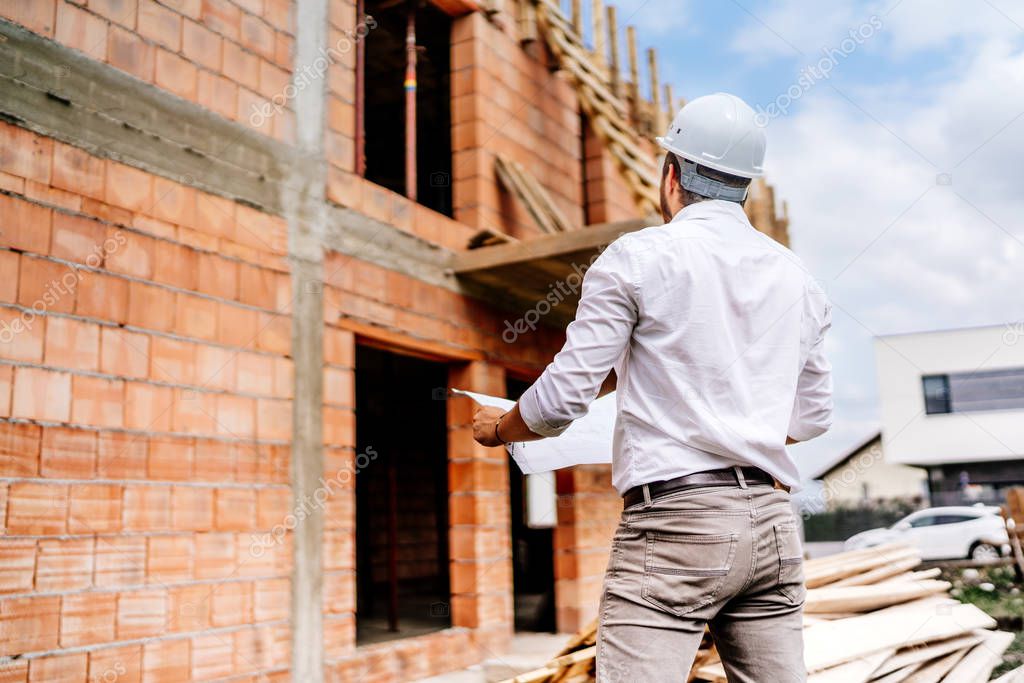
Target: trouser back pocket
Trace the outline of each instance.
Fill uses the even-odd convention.
[[[732,567],[738,538],[737,534],[703,535],[689,535],[646,532],[646,553],[641,596],[649,602],[670,613],[681,616],[711,603],[724,583]]]

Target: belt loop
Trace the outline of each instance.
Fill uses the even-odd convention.
[[[733,469],[739,485],[741,489],[747,489],[748,487],[743,474],[742,468],[738,466],[734,466]]]
[[[652,506],[652,498],[651,500],[649,485],[645,483],[642,486],[642,490],[644,498],[644,507],[646,508]]]

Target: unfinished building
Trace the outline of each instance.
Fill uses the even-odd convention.
[[[450,387],[517,397],[560,347],[586,265],[618,234],[643,227],[656,206],[658,169],[651,140],[678,102],[658,82],[653,51],[641,66],[633,30],[627,30],[622,64],[614,8],[590,7],[594,25],[583,29],[579,3],[562,9],[548,0],[398,2],[381,0],[3,0],[0,4],[0,616],[0,667],[4,680],[411,680],[479,662],[503,651],[515,628],[575,631],[594,615],[610,538],[621,504],[602,465],[557,472],[555,518],[544,524],[523,516],[529,490],[502,450],[481,448],[471,439],[469,400],[447,398]],[[788,232],[768,186],[758,181],[746,208],[756,226],[784,243]]]

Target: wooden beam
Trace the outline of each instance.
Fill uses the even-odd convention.
[[[610,53],[610,65],[612,90],[617,97],[622,97],[623,92],[621,73],[621,66],[618,35],[617,10],[615,6],[611,5],[607,7],[607,22],[608,42]]]
[[[592,30],[593,52],[596,64],[600,67],[604,67],[607,62],[605,54],[606,47],[603,0],[592,0]]]
[[[660,92],[657,53],[654,48],[647,49],[649,72],[651,99],[653,112],[651,124],[655,130],[659,131],[666,126],[661,125],[662,112],[660,102]]]
[[[572,25],[578,37],[582,40],[583,34],[583,28],[582,15],[581,0],[572,0],[571,13],[571,17]]]
[[[451,268],[454,273],[460,274],[539,259],[557,256],[563,254],[601,248],[612,242],[620,235],[641,229],[650,225],[643,219],[631,220],[593,225],[579,230],[540,237],[527,241],[479,248],[471,251],[459,252],[452,256]]]
[[[640,108],[639,65],[637,47],[636,30],[634,26],[627,26],[627,49],[629,62],[630,80],[630,94],[632,109],[632,114],[634,123],[639,120]]]

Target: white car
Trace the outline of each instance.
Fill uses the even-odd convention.
[[[917,546],[924,560],[947,559],[961,559],[988,560],[997,559],[1008,550],[1009,538],[998,507],[979,506],[957,506],[929,508],[912,513],[889,528],[873,529],[856,534],[845,542],[845,550],[853,550],[867,548],[893,542],[902,542]]]

